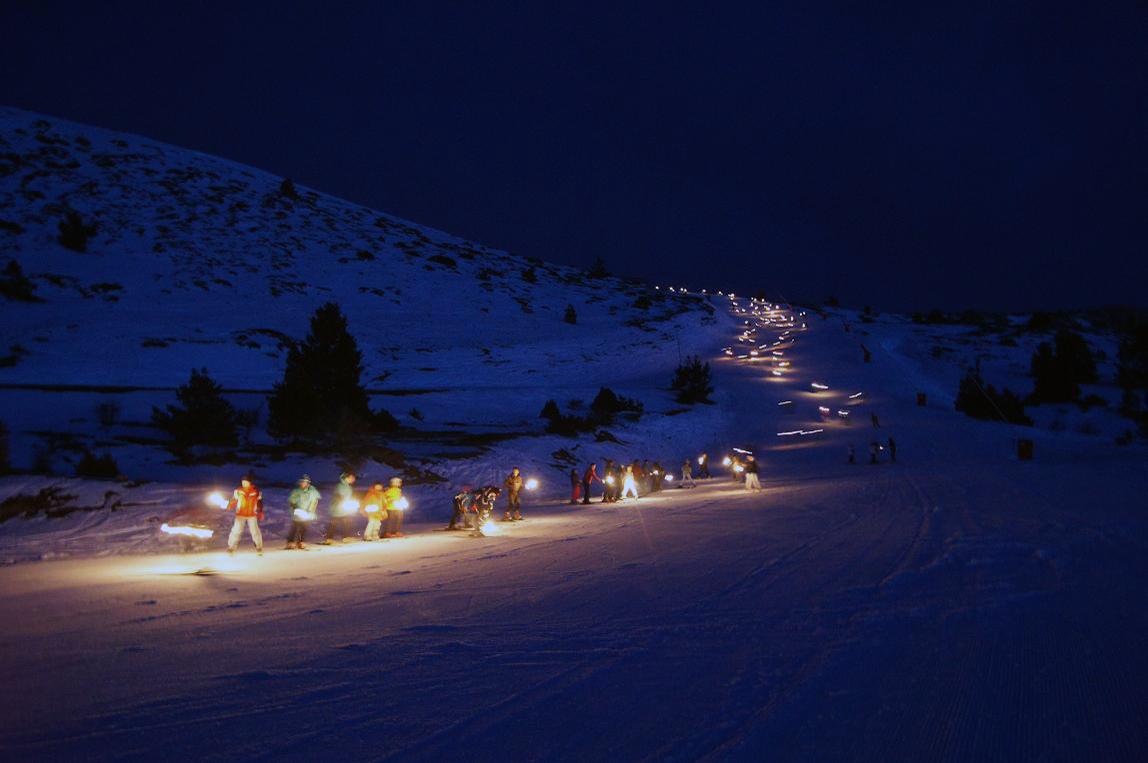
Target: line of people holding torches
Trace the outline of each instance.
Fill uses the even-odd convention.
[[[403,537],[403,518],[410,504],[402,491],[402,478],[392,476],[386,484],[376,480],[362,496],[355,495],[356,474],[345,471],[332,490],[321,544],[349,543],[356,536],[367,542]],[[582,472],[570,469],[570,504],[588,505],[595,482],[602,486],[601,502],[610,503],[659,492],[675,480],[675,475],[657,462],[635,460],[627,465],[606,459],[602,474],[593,462]],[[507,494],[502,522],[522,521],[521,492],[538,488],[538,479],[525,479],[516,466],[499,486],[490,485],[474,488],[467,484],[453,496],[454,513],[447,530],[471,529],[478,537],[496,531],[492,516],[499,495]],[[234,553],[246,527],[259,554],[264,551],[260,524],[265,518],[262,493],[249,475],[245,475],[229,499],[216,492],[207,497],[209,505],[236,513],[228,538],[228,552]],[[321,495],[307,474],[302,475],[287,498],[291,521],[287,529],[285,549],[305,549],[305,538],[312,523],[320,518]],[[179,539],[186,551],[198,540],[206,540],[215,534],[211,523],[190,518],[195,512],[187,512],[162,525],[161,530]],[[758,467],[751,452],[735,449],[737,455],[724,457],[722,463],[738,482],[744,481],[747,489],[761,489],[757,479]],[[686,459],[681,465],[679,488],[695,488],[695,465],[697,479],[711,478],[708,454],[702,453],[696,460]],[[360,537],[353,528],[357,514],[368,521]]]

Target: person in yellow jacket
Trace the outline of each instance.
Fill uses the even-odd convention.
[[[386,518],[386,530],[383,536],[389,538],[401,537],[403,516],[408,505],[402,491],[402,479],[398,477],[392,477],[389,482],[389,486],[383,491],[384,507]]]
[[[387,501],[382,482],[374,482],[364,497],[362,513],[368,520],[363,536],[363,541],[379,541],[382,522],[387,519],[388,513],[385,508]]]

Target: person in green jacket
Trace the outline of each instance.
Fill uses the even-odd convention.
[[[317,517],[317,507],[321,496],[318,490],[312,485],[309,475],[304,474],[289,495],[288,501],[291,512],[291,525],[287,534],[286,549],[305,549],[304,538],[309,523]]]

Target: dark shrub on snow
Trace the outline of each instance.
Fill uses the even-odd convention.
[[[119,475],[119,469],[115,460],[110,454],[96,455],[90,452],[86,451],[76,466],[76,476],[95,479],[116,479]]]
[[[1024,412],[1024,405],[1020,398],[1008,389],[998,393],[991,384],[986,385],[981,377],[974,371],[969,371],[961,380],[955,404],[956,409],[975,419],[994,421],[1003,421],[1014,424],[1031,425],[1032,421]]]
[[[642,413],[644,409],[643,404],[635,400],[620,396],[607,387],[602,387],[590,405],[591,414],[600,421],[606,423],[611,422],[616,414],[625,412]]]
[[[572,324],[577,324],[577,314],[574,307],[569,303],[566,307],[563,320],[567,323]]]
[[[77,252],[85,252],[88,241],[96,232],[98,228],[94,225],[85,224],[80,214],[73,210],[66,210],[64,219],[58,223],[58,242],[67,248]]]
[[[0,274],[0,294],[11,301],[38,302],[44,301],[35,295],[35,286],[25,275],[19,263],[15,260],[10,260]]]
[[[8,432],[4,423],[0,420],[0,474],[4,474],[10,471],[10,456]]]

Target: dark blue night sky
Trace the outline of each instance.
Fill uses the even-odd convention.
[[[1099,3],[558,3],[424,2],[390,3],[94,3],[5,0],[0,5],[0,103],[144,135],[245,162],[340,196],[520,254],[587,266],[599,254],[615,272],[672,283],[819,299],[835,293],[844,303],[890,309],[1071,307],[1124,301],[1144,305],[1148,267],[1148,2],[1128,0]]]

